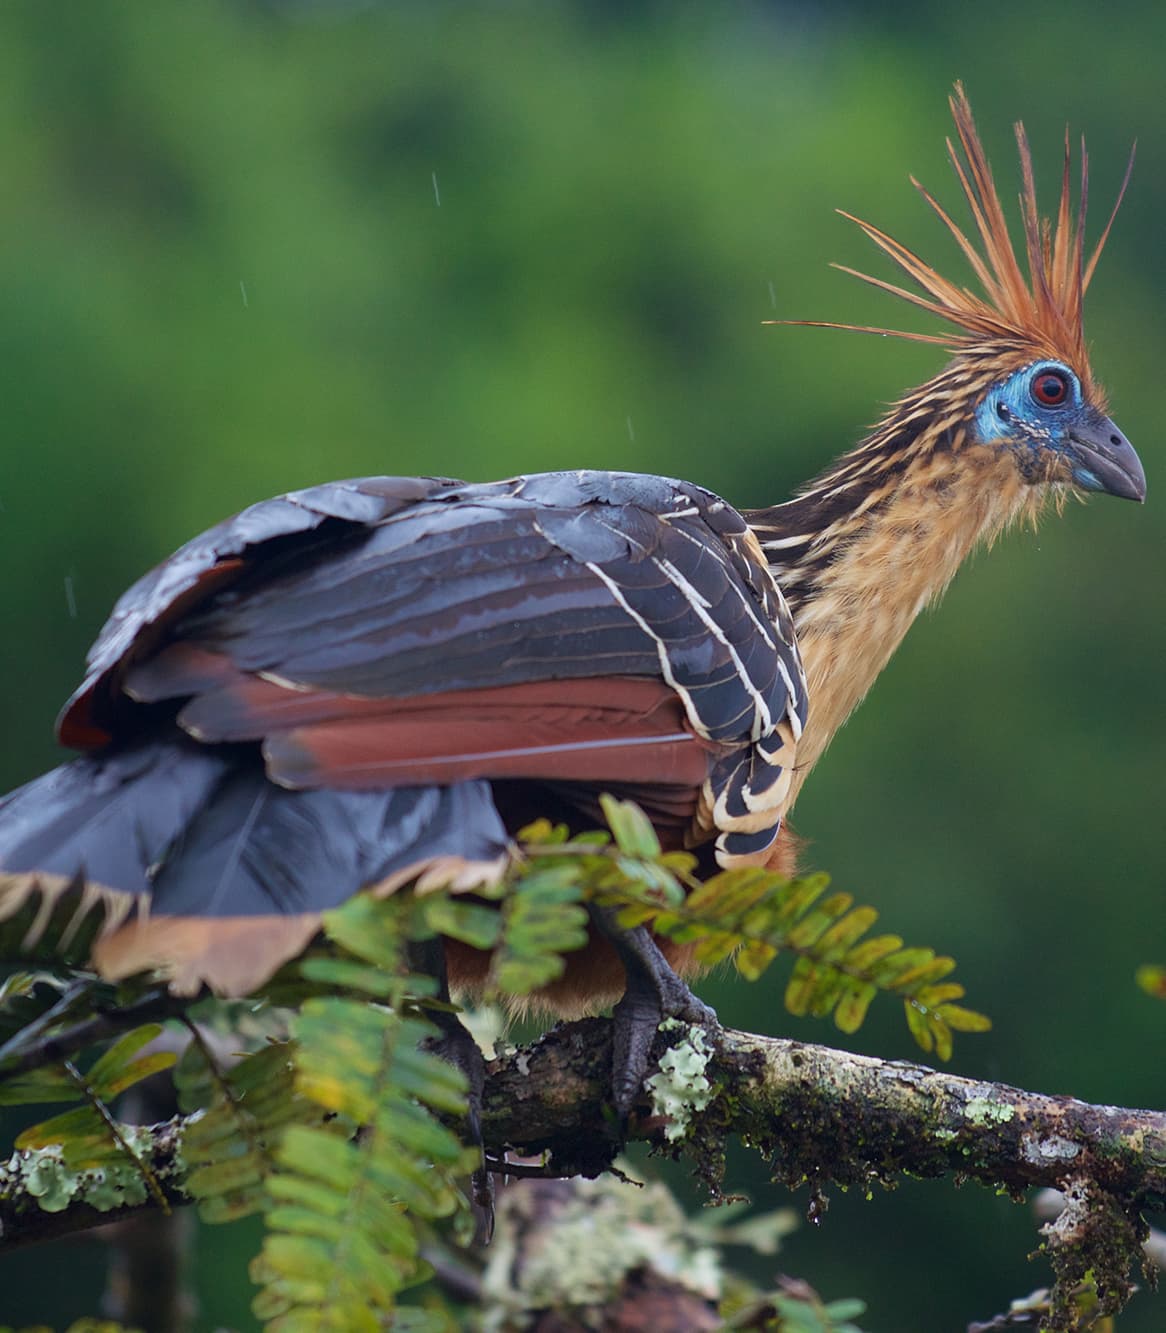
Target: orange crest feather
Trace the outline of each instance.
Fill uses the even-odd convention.
[[[839,209],[842,215],[854,223],[922,289],[919,293],[842,265],[835,267],[959,327],[961,334],[931,335],[893,329],[816,321],[777,321],[891,336],[965,350],[984,340],[1026,341],[1069,362],[1085,374],[1088,368],[1082,316],[1083,300],[1127,186],[1134,162],[1133,150],[1111,215],[1088,260],[1084,258],[1084,232],[1088,185],[1088,159],[1082,139],[1079,196],[1075,217],[1071,199],[1071,150],[1067,129],[1060,198],[1055,224],[1039,216],[1030,148],[1022,123],[1015,126],[1022,176],[1020,201],[1027,275],[1018,260],[991,172],[963,86],[957,82],[949,102],[960,147],[947,139],[948,153],[972,215],[980,249],[930,193],[912,177],[913,183],[954,237],[983,288],[983,296],[948,281],[922,259],[874,225]]]

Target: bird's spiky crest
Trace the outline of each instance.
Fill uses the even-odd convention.
[[[1086,378],[1088,368],[1082,318],[1083,300],[1128,183],[1134,160],[1133,151],[1113,209],[1093,252],[1085,259],[1084,234],[1088,186],[1088,159],[1082,138],[1079,195],[1076,211],[1071,204],[1071,144],[1067,128],[1060,198],[1055,224],[1039,215],[1030,148],[1022,122],[1015,125],[1022,179],[1020,202],[1027,275],[1016,254],[990,168],[962,84],[957,83],[949,100],[959,146],[948,137],[947,150],[972,214],[981,249],[976,246],[942,206],[913,176],[912,182],[953,235],[984,289],[983,297],[945,279],[934,268],[873,224],[841,210],[923,290],[919,293],[839,264],[835,267],[955,325],[962,333],[934,335],[895,329],[815,321],[795,322],[903,338],[963,351],[986,340],[1030,343],[1038,352],[1066,359]]]

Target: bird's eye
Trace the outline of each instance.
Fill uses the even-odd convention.
[[[1066,375],[1060,371],[1046,370],[1039,373],[1033,380],[1031,386],[1031,393],[1037,404],[1043,407],[1059,407],[1065,403],[1069,395],[1069,383]]]

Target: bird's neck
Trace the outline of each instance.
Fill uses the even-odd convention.
[[[923,413],[912,419],[902,403],[870,436],[791,502],[746,514],[793,612],[808,683],[809,719],[798,749],[797,787],[887,663],[918,613],[941,595],[960,565],[979,542],[989,540],[1034,504],[1034,488],[1024,485],[1015,466],[993,449],[968,443],[962,427],[948,426]]]

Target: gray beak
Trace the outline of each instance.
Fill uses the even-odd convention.
[[[1095,420],[1075,426],[1069,433],[1070,444],[1069,453],[1073,461],[1073,478],[1076,484],[1087,490],[1106,493],[1118,497],[1143,502],[1146,494],[1146,482],[1143,467],[1133,447],[1111,420],[1098,415]]]

